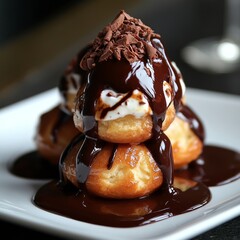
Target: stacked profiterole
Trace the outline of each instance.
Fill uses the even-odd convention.
[[[203,148],[204,132],[201,123],[194,112],[186,105],[185,85],[181,74],[175,63],[169,60],[159,35],[139,20],[128,15],[125,11],[121,11],[112,22],[103,29],[84,52],[79,60],[79,66],[82,72],[84,86],[79,88],[74,101],[73,114],[73,121],[79,133],[68,145],[65,149],[60,160],[61,182],[71,184],[82,191],[86,191],[95,195],[108,198],[127,199],[146,196],[161,188],[171,188],[173,181],[173,175],[174,169],[183,167],[198,157]]]

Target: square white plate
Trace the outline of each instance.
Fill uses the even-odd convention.
[[[194,211],[174,217],[155,223],[144,226],[131,228],[117,228],[100,226],[77,221],[41,210],[32,204],[32,197],[40,186],[47,182],[42,180],[32,180],[20,178],[13,175],[8,171],[8,166],[19,156],[35,148],[33,138],[35,133],[39,115],[58,103],[59,97],[57,89],[53,89],[5,108],[0,111],[0,151],[1,155],[0,162],[0,218],[27,226],[42,231],[73,239],[74,238],[114,240],[127,239],[135,240],[148,239],[159,239],[163,240],[172,239],[187,239],[195,236],[237,216],[240,215],[240,179],[224,186],[210,188],[212,195],[212,200],[206,205]],[[201,118],[206,129],[207,136],[206,143],[228,147],[236,151],[240,151],[239,141],[240,131],[240,97],[231,95],[187,88],[187,102]]]

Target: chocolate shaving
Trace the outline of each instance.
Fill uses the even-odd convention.
[[[145,57],[151,61],[159,57],[159,52],[153,46],[151,40],[155,38],[161,39],[159,35],[153,32],[151,28],[143,24],[141,20],[132,17],[122,10],[113,21],[100,32],[92,44],[92,48],[85,54],[80,63],[80,67],[84,70],[88,71],[95,67],[97,63],[111,59],[115,59],[119,61],[123,58],[131,63],[140,60]]]

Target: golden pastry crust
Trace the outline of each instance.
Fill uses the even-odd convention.
[[[37,150],[41,156],[50,161],[52,164],[57,165],[62,152],[74,136],[80,133],[75,127],[72,120],[72,116],[70,115],[58,126],[56,127],[57,122],[60,114],[61,114],[61,110],[59,106],[55,106],[55,107],[40,116],[36,134],[35,139]],[[56,130],[54,133],[54,128]]]
[[[202,142],[195,134],[191,129],[189,123],[183,120],[178,117],[176,117],[172,124],[170,126],[165,132],[165,133],[171,141],[173,154],[174,164],[174,168],[176,169],[184,166],[188,164],[192,161],[196,159],[201,153],[203,148],[203,144]]]
[[[131,144],[143,142],[151,138],[153,125],[152,116],[149,114],[137,119],[134,115],[130,115],[112,120],[105,121],[101,120],[97,121],[98,127],[98,136],[103,140],[114,143],[131,143]],[[165,131],[170,125],[173,121],[175,117],[175,110],[173,101],[168,108],[166,112],[165,120],[163,122],[162,126],[162,130]],[[80,113],[75,111],[73,118],[75,126],[80,132],[84,132],[83,126],[83,122]]]
[[[98,121],[98,134],[100,138],[106,141],[116,143],[140,143],[145,141],[151,138],[153,125],[152,116],[148,115],[140,118],[136,118],[135,116],[131,115],[127,115],[127,116],[113,120],[105,121]],[[175,117],[175,109],[173,103],[172,103],[167,110],[165,119],[162,125],[162,129],[165,130],[170,126]]]
[[[152,117],[149,115],[144,117],[138,118],[137,118],[132,115],[127,115],[127,116],[113,120],[105,121],[98,121],[98,134],[100,138],[106,141],[116,143],[138,143],[143,142],[147,140],[151,137],[152,133]]]
[[[129,199],[141,197],[148,195],[157,189],[162,185],[163,179],[162,173],[161,171],[152,157],[149,151],[143,144],[137,145],[119,144],[116,151],[112,166],[109,170],[107,166],[112,152],[113,144],[107,144],[96,156],[90,168],[90,171],[86,183],[86,189],[93,194],[96,195],[107,198],[124,199]],[[66,158],[63,164],[63,176],[76,186],[79,187],[79,185],[76,176],[76,155],[81,143],[72,148],[72,149]]]

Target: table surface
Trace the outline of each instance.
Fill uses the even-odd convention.
[[[94,21],[89,21],[87,28],[83,28],[77,33],[71,35],[60,43],[54,47],[56,40],[59,36],[57,30],[60,24],[69,29],[69,19],[77,21],[84,21],[88,13],[94,11],[93,9],[98,9],[98,1],[92,1],[88,4],[80,4],[69,10],[47,24],[41,26],[37,29],[0,48],[0,63],[2,67],[1,72],[2,76],[7,76],[6,81],[1,83],[0,88],[0,107],[4,107],[10,104],[31,96],[48,89],[54,87],[58,84],[58,76],[69,60],[77,51],[79,47],[89,41],[95,35],[99,28],[94,22],[96,20],[100,26],[106,23],[113,16],[117,9],[121,8],[131,12],[139,14],[134,4],[138,1],[131,1],[131,5],[128,1],[114,1],[116,4],[106,0],[105,2],[108,7],[107,14],[103,17],[95,11],[96,14]],[[182,60],[179,53],[176,53],[175,60],[182,72],[187,86],[240,95],[240,69],[230,74],[214,75],[197,71],[186,64]],[[192,240],[218,239],[228,239],[235,240],[240,239],[240,216],[221,225],[198,236]],[[13,59],[15,55],[22,55],[22,47],[26,52],[26,46],[30,46],[29,52],[34,47],[39,47],[39,42],[35,43],[33,39],[37,39],[41,38],[46,40],[46,37],[55,39],[55,43],[48,43],[53,49],[47,53],[48,49],[44,49],[45,53],[35,61],[27,62],[28,54],[25,57],[21,56],[26,64],[20,63],[21,69],[16,68],[15,73],[12,69],[17,63],[10,63],[15,64],[8,69],[2,70]],[[34,230],[1,220],[0,225],[3,235],[5,232],[10,239],[19,235],[24,235],[24,237],[32,239],[36,237],[44,239],[51,239],[60,240],[62,238]],[[60,49],[64,47],[65,50],[59,54]],[[143,11],[143,6],[139,6],[139,10]],[[40,50],[34,54],[41,55]],[[94,29],[89,33],[89,28]],[[36,79],[33,84],[32,78]]]

